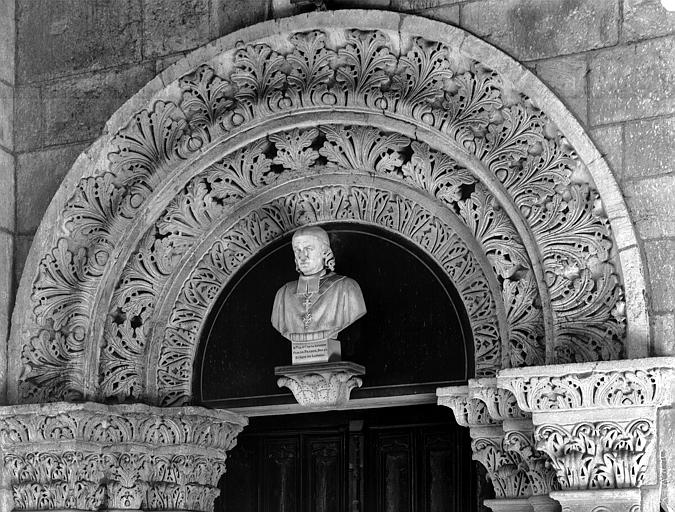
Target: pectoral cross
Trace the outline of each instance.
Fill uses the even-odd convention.
[[[305,309],[305,313],[302,317],[303,324],[306,331],[307,330],[312,320],[312,315],[310,309],[312,303],[311,299],[314,292],[310,292],[305,294],[304,295],[304,299],[302,303]]]

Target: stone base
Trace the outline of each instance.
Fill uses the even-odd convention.
[[[630,489],[585,490],[577,491],[555,491],[551,492],[551,497],[560,502],[562,508],[562,512],[604,512],[608,511],[617,512],[641,512],[641,494],[638,488]]]
[[[532,512],[533,509],[527,498],[504,498],[502,499],[489,499],[484,501],[484,505],[486,506],[495,512]]]
[[[291,390],[299,404],[304,407],[313,408],[339,407],[348,401],[352,390],[362,385],[362,380],[357,376],[365,374],[365,367],[352,362],[344,361],[275,367],[275,375],[280,376],[277,381],[278,387],[287,387]]]
[[[559,502],[549,497],[549,496],[542,495],[540,496],[532,496],[528,498],[534,512],[561,512],[561,506]]]

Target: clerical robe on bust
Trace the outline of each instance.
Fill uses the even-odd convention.
[[[288,283],[278,290],[274,303],[271,321],[275,329],[292,342],[293,348],[293,364],[308,362],[335,360],[340,358],[340,347],[337,338],[338,333],[367,313],[360,287],[353,279],[333,273],[334,259],[327,232],[318,227],[300,228],[293,236],[292,244],[295,256],[296,268],[301,273],[298,280]]]

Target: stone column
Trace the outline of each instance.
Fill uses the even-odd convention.
[[[2,512],[13,510],[122,510],[211,511],[219,492],[217,484],[225,469],[226,451],[234,446],[238,434],[247,423],[244,417],[224,411],[213,411],[196,407],[160,408],[141,405],[108,405],[93,403],[53,403],[0,407],[0,460],[3,466],[3,486]]]
[[[486,401],[472,396],[470,386],[441,388],[437,390],[438,404],[449,407],[453,412],[458,424],[469,428],[472,441],[472,458],[483,465],[494,488],[496,499],[484,501],[486,505],[496,512],[532,512],[533,509],[528,500],[530,494],[530,485],[525,471],[520,467],[518,458],[505,448],[503,422],[491,416]]]
[[[563,512],[658,512],[658,489],[657,463],[652,458],[659,433],[656,428],[657,409],[673,404],[673,382],[675,358],[652,358],[647,359],[545,366],[504,370],[499,373],[498,385],[514,394],[520,407],[533,415],[535,446],[551,458],[561,490],[551,492],[551,496],[561,503]],[[661,445],[670,441],[661,438]]]
[[[482,401],[486,404],[489,415],[492,419],[501,423],[504,434],[503,443],[504,450],[509,453],[519,469],[524,472],[528,484],[527,491],[527,497],[530,507],[536,512],[560,512],[560,504],[549,496],[551,491],[560,489],[547,455],[537,450],[534,445],[534,427],[529,413],[525,413],[518,405],[515,397],[510,391],[498,388],[496,379],[486,379],[469,380],[469,395]]]

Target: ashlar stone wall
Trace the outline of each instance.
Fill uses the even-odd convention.
[[[191,50],[227,33],[264,20],[313,8],[310,2],[283,0],[118,0],[111,2],[84,0],[0,0],[0,32],[13,37],[0,37],[0,188],[0,338],[5,338],[7,319],[26,255],[45,209],[77,155],[102,134],[111,114],[155,75]],[[385,9],[412,13],[459,26],[482,38],[524,63],[564,101],[606,156],[624,194],[641,240],[634,253],[645,256],[653,339],[652,355],[675,354],[675,179],[673,171],[675,123],[675,13],[665,11],[658,0],[326,0],[328,9],[355,8]]]

